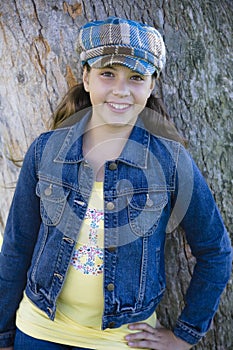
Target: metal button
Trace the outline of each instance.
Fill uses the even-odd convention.
[[[113,162],[109,164],[109,169],[112,170],[116,170],[117,168],[117,164],[114,162]]]
[[[74,243],[74,240],[68,237],[63,237],[63,241],[64,240],[69,243],[72,244]]]
[[[108,210],[113,210],[115,207],[114,203],[112,202],[108,202],[106,206]]]
[[[52,193],[52,184],[50,184],[49,187],[46,188],[44,192],[44,193],[46,196],[50,196]]]
[[[109,328],[114,328],[115,324],[115,322],[111,321],[113,322],[109,322],[108,327]]]
[[[63,280],[63,276],[62,275],[58,273],[54,273],[54,277],[55,275],[61,282]]]
[[[115,252],[116,251],[116,247],[114,246],[110,246],[110,247],[106,249],[110,252]]]
[[[109,283],[107,286],[107,290],[109,291],[113,291],[115,287],[113,283]]]
[[[51,316],[53,314],[53,310],[51,308],[47,307],[47,309]]]
[[[80,200],[74,200],[74,204],[75,203],[79,205],[84,206],[85,204],[85,202]]]
[[[153,204],[153,200],[149,197],[149,194],[147,194],[146,206],[148,207],[152,207],[154,203]]]

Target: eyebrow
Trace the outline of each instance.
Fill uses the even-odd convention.
[[[100,67],[100,69],[111,69],[116,70],[116,68],[112,65],[107,65],[103,67]]]
[[[128,68],[131,72],[132,73],[137,74],[141,76],[145,76],[142,74],[138,73],[138,72],[131,69],[130,68],[123,65],[114,64],[112,65],[108,64],[110,65],[103,66],[105,67],[100,67],[100,69],[113,69],[111,70],[117,71],[116,67],[114,66],[122,66]]]

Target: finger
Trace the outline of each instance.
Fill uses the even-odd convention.
[[[148,349],[154,350],[158,350],[158,349],[155,342],[151,341],[143,340],[142,341],[134,342],[128,342],[128,346],[135,348]]]
[[[130,330],[140,330],[145,331],[150,333],[154,333],[156,331],[155,328],[154,328],[146,323],[133,323],[135,324],[131,324],[128,326]]]
[[[155,334],[154,334],[144,331],[140,332],[134,333],[133,334],[129,334],[124,338],[128,341],[132,341],[145,340],[157,341],[158,339]]]

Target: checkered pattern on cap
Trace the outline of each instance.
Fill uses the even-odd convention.
[[[82,51],[80,57],[83,65],[87,62],[91,67],[98,68],[116,63],[124,65],[144,75],[152,74],[156,71],[158,75],[164,66],[165,62],[165,46],[161,34],[154,28],[145,24],[125,19],[114,17],[110,17],[103,21],[98,21],[88,22],[87,24],[80,28],[79,37],[79,44]]]

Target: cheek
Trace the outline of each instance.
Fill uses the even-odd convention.
[[[144,88],[139,92],[138,93],[138,101],[140,101],[140,104],[144,105],[145,104],[146,104],[148,98],[150,97],[152,90],[148,88]]]
[[[90,101],[91,99],[92,104],[97,101],[99,100],[100,96],[99,97],[100,93],[100,90],[97,88],[98,84],[97,85],[95,84],[90,84],[89,87]]]
[[[146,100],[151,96],[153,89],[149,88],[147,91],[147,94],[146,97],[147,95]]]
[[[106,97],[104,93],[100,90],[97,88],[93,89],[95,90],[91,89],[89,95],[90,93],[90,98],[92,105],[97,105],[102,103],[105,102],[105,97]]]
[[[92,81],[90,85],[89,84],[90,94],[92,94],[92,96],[97,96],[95,97],[100,98],[106,94],[106,90],[107,90],[105,86],[100,82],[96,79],[97,80]]]

